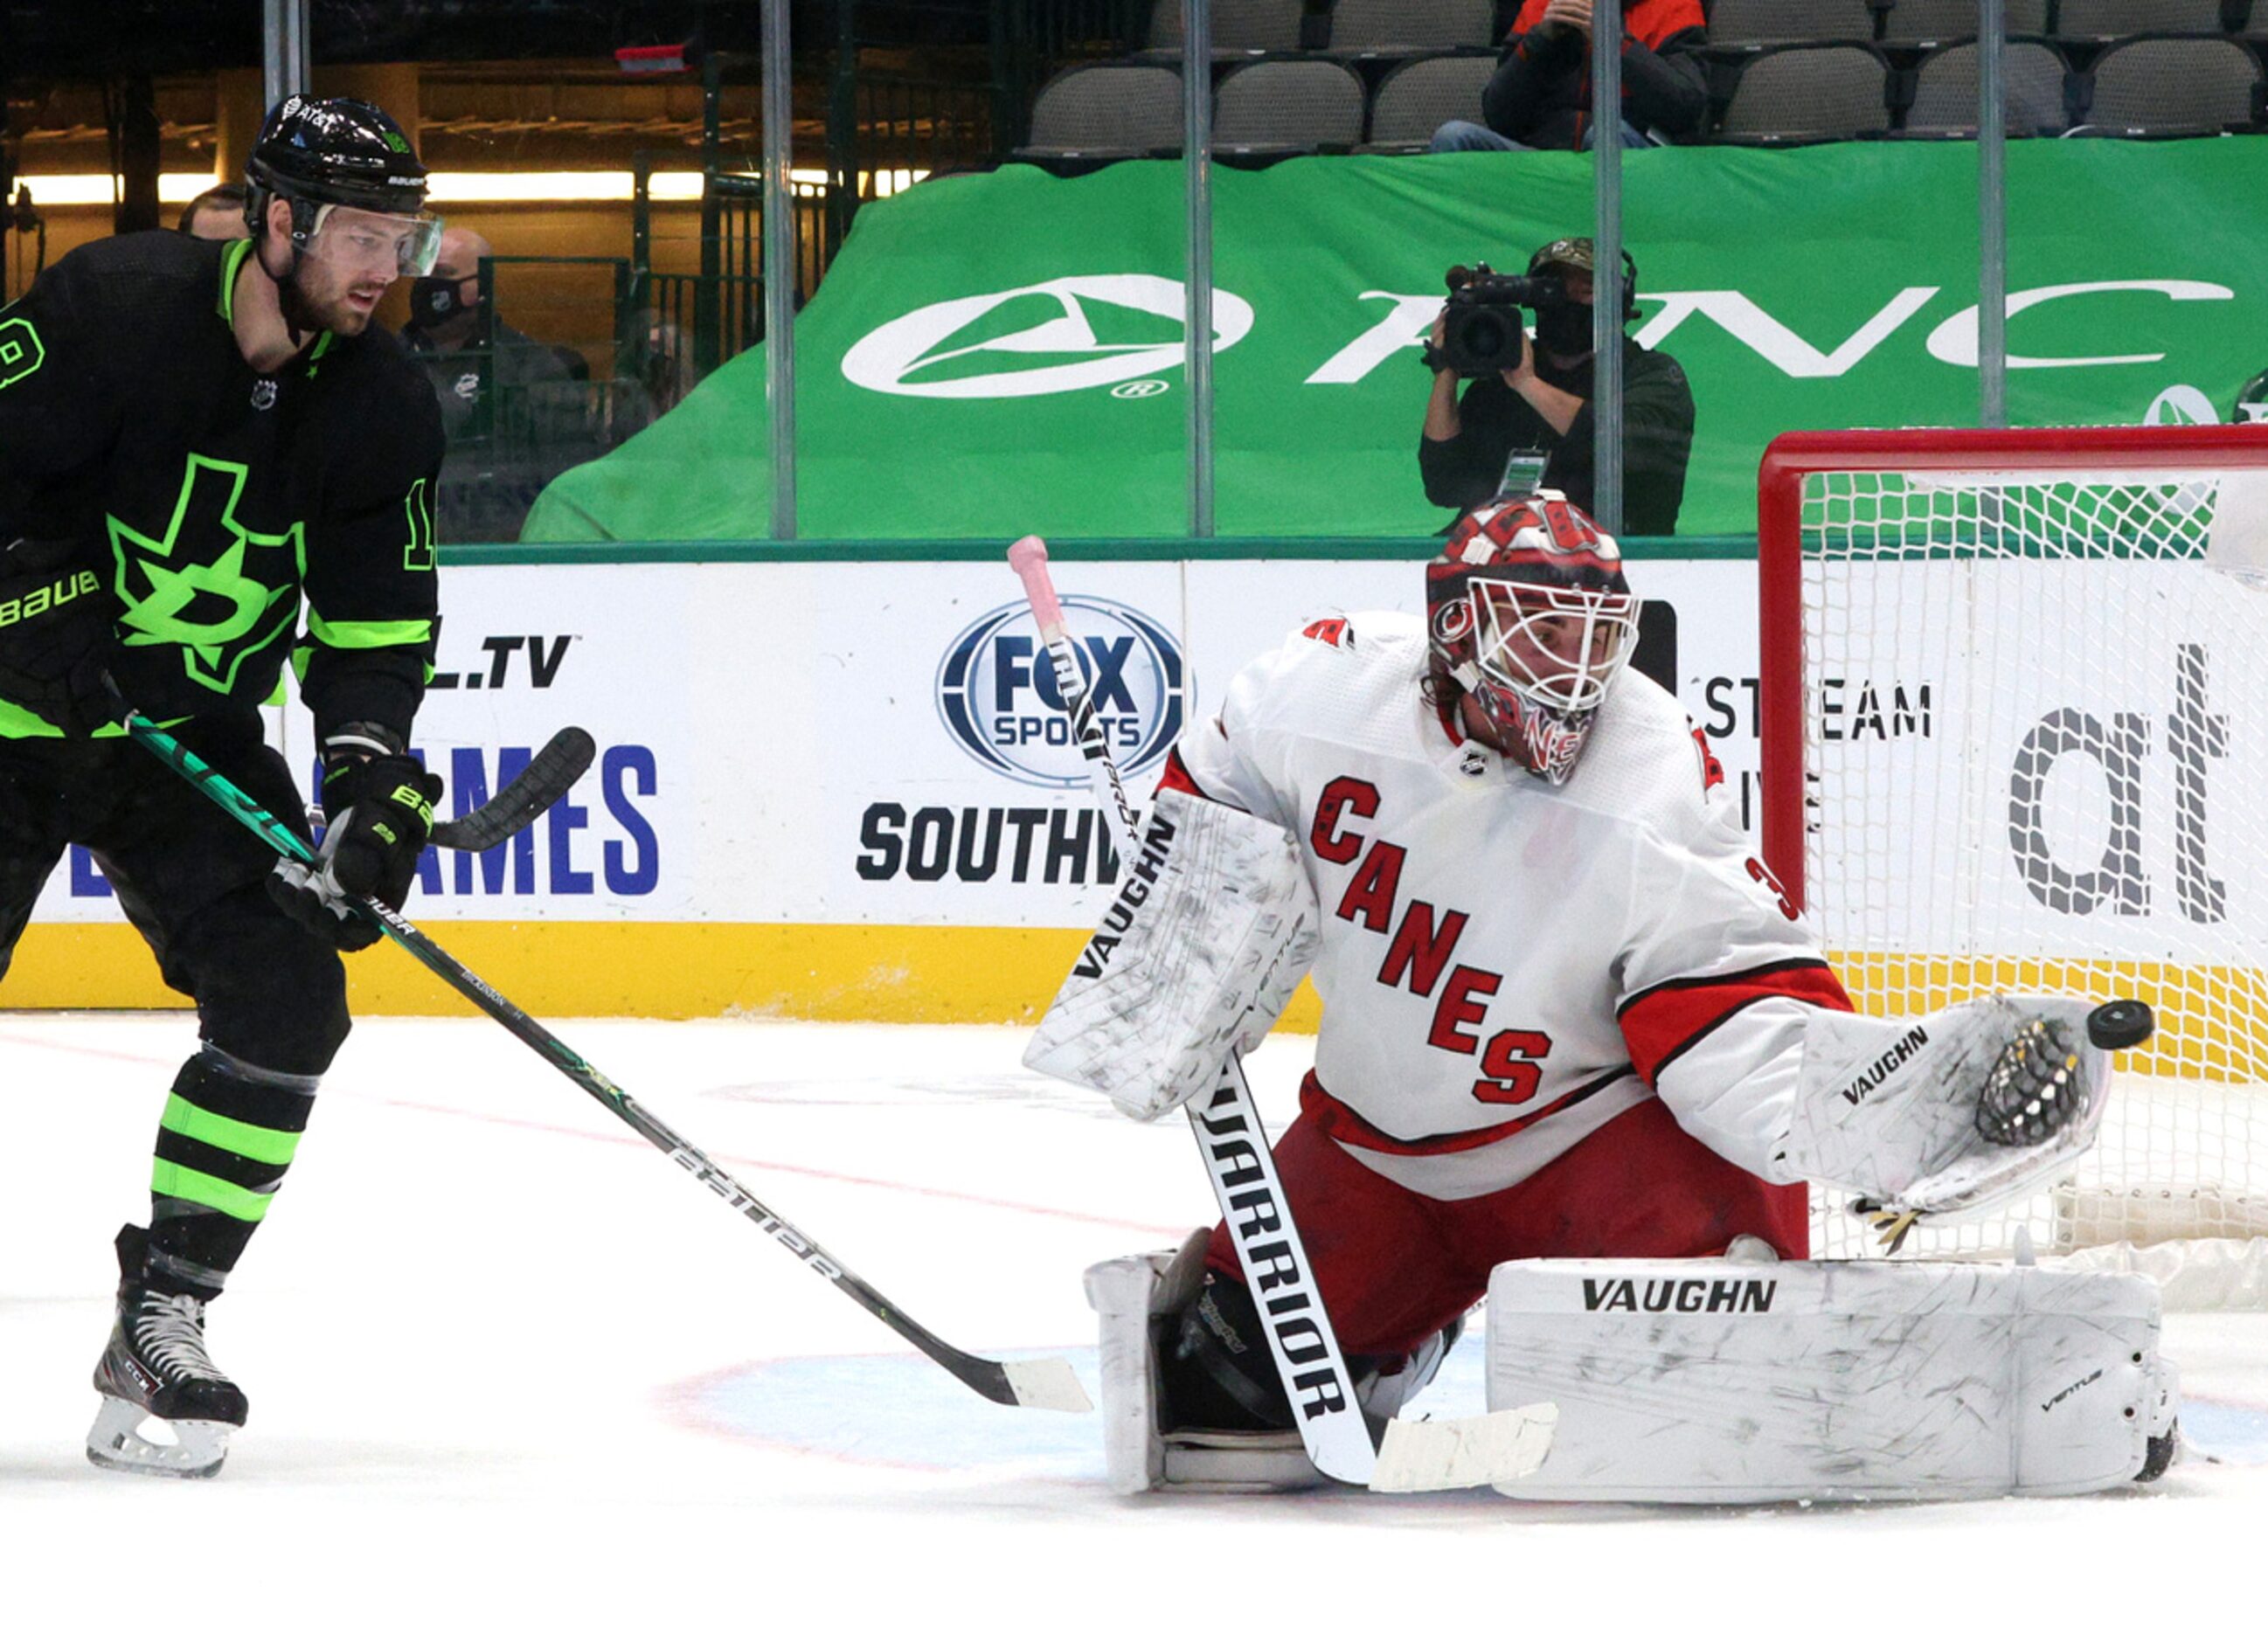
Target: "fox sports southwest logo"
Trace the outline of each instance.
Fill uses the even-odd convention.
[[[982,764],[1013,780],[1039,787],[1076,789],[1089,784],[1088,768],[1074,742],[1051,658],[1041,641],[1027,606],[1019,602],[992,610],[963,631],[949,646],[938,674],[937,695],[942,719],[958,743]],[[1076,594],[1062,600],[1085,683],[1115,763],[1130,780],[1161,760],[1183,727],[1190,681],[1181,647],[1166,627],[1127,604]]]

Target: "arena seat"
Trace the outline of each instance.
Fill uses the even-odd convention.
[[[1883,17],[1880,42],[1888,47],[1932,46],[1977,37],[1978,0],[1892,0]],[[2049,33],[2049,0],[2006,0],[2004,26],[2010,36],[2040,36]]]
[[[1368,146],[1374,151],[1421,151],[1428,147],[1435,129],[1450,120],[1482,121],[1482,95],[1496,69],[1492,56],[1467,55],[1420,57],[1398,65],[1385,77],[1373,96],[1368,130]]]
[[[1349,69],[1336,63],[1306,59],[1257,62],[1226,75],[1216,93],[1212,137],[1217,151],[1253,156],[1275,151],[1351,151],[1364,139],[1365,100],[1361,83]]]
[[[1890,69],[1886,60],[1870,46],[1854,45],[1771,48],[1740,64],[1731,93],[1710,133],[1711,140],[1776,145],[1881,136],[1890,129]]]
[[[1338,0],[1329,13],[1329,50],[1337,55],[1403,55],[1463,48],[1487,48],[1496,44],[1492,0]]]
[[[1295,51],[1303,47],[1302,28],[1305,8],[1301,0],[1213,0],[1211,9],[1211,38],[1214,55]],[[1150,15],[1147,44],[1152,52],[1179,54],[1183,45],[1182,0],[1156,0]]]
[[[1707,13],[1707,40],[1710,47],[1749,49],[1793,43],[1871,41],[1875,34],[1874,11],[1866,0],[1716,0]]]
[[[2005,128],[2010,136],[2056,135],[2069,128],[2070,70],[2062,56],[2043,40],[2009,40],[2003,45]],[[1904,131],[1919,136],[1973,136],[1977,129],[1978,45],[1972,40],[1936,48],[1922,59],[1916,71],[1914,98],[1904,120]]]
[[[2225,0],[2061,0],[2055,22],[2055,35],[2069,41],[2100,41],[2148,33],[2191,33],[2209,35],[2221,33],[2227,23]]]
[[[2251,48],[2235,40],[2190,37],[2146,37],[2118,41],[2103,51],[2083,77],[2078,107],[2085,135],[2161,136],[2217,134],[2233,128],[2258,127],[2264,119],[2262,69]]]
[[[1096,160],[1180,152],[1183,130],[1181,77],[1174,68],[1144,64],[1100,64],[1071,68],[1044,85],[1035,102],[1028,143],[1014,151],[1018,158]]]

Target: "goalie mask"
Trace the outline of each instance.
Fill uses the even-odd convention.
[[[1498,748],[1555,786],[1569,779],[1600,706],[1634,647],[1638,605],[1624,576],[1618,545],[1562,497],[1548,492],[1478,508],[1457,522],[1442,557],[1427,567],[1428,645],[1439,668],[1474,702]]]

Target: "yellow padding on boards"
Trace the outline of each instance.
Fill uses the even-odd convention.
[[[531,1015],[706,1019],[733,1012],[799,1019],[939,1023],[1033,1022],[1046,1007],[1086,938],[1086,931],[1030,929],[799,924],[438,922],[420,926],[450,953]],[[188,1001],[163,986],[146,946],[125,925],[44,924],[27,930],[0,991],[0,1009],[182,1008]],[[346,959],[351,1009],[364,1015],[473,1015],[478,1011],[390,941]],[[1321,1005],[1304,984],[1283,1022],[1289,1030],[1313,1032]]]
[[[440,922],[424,927],[446,949],[532,1015],[704,1019],[735,1012],[795,1019],[939,1023],[1033,1022],[1051,997],[1086,937],[1082,931],[888,925]],[[2253,1024],[2268,1017],[2268,989],[2257,971],[2160,964],[1940,958],[1830,953],[1861,1012],[1917,1015],[1984,990],[2065,992],[2094,997],[2137,995],[2160,1011],[2160,1037],[2118,1063],[2139,1073],[2244,1081],[2268,1080],[2268,1049]],[[125,924],[39,924],[27,930],[0,991],[0,1009],[182,1008],[187,1000],[165,988],[142,940]],[[476,1010],[389,942],[347,959],[351,1006],[360,1014],[472,1015]],[[1322,1012],[1312,989],[1303,983],[1281,1024],[1292,1032],[1314,1032]]]

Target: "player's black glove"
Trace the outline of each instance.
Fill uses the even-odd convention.
[[[98,569],[74,541],[18,538],[0,547],[0,700],[27,710],[67,733],[85,733],[110,718],[101,674],[114,649],[114,600]]]
[[[411,759],[390,731],[370,724],[350,724],[326,738],[322,798],[327,827],[313,864],[280,860],[268,883],[270,894],[296,922],[344,951],[361,950],[379,939],[380,930],[352,909],[358,900],[373,897],[397,911],[402,905],[433,824],[432,805],[442,796],[443,781]]]

